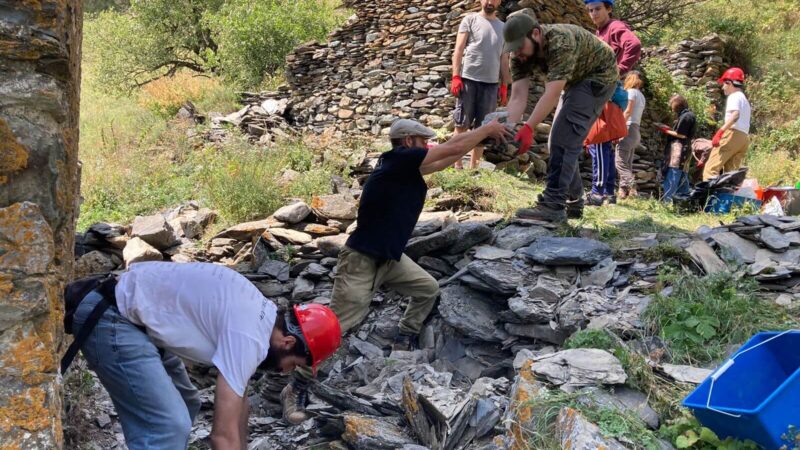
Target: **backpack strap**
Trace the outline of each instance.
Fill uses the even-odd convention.
[[[109,275],[101,283],[95,287],[94,291],[98,292],[102,297],[92,310],[90,314],[61,359],[61,374],[64,375],[71,364],[80,348],[86,340],[106,310],[112,305],[116,305],[116,301],[114,291],[116,284],[116,278]]]

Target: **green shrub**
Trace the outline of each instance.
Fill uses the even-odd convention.
[[[583,348],[590,348],[601,349],[609,351],[613,351],[617,345],[613,338],[604,330],[580,330],[570,336],[564,344],[564,348],[568,349]]]
[[[443,189],[447,194],[456,198],[468,208],[484,211],[491,211],[509,215],[519,208],[528,207],[535,203],[536,194],[541,191],[541,186],[530,182],[525,178],[498,171],[482,171],[458,170],[450,168],[433,174],[428,179],[428,187],[433,188],[438,187]]]
[[[758,445],[751,441],[739,441],[729,438],[722,440],[710,429],[702,426],[689,412],[684,410],[682,415],[661,426],[659,430],[659,435],[680,449],[707,450],[756,450],[760,448]]]
[[[216,56],[216,60],[222,73],[239,85],[248,86],[257,84],[268,74],[278,72],[284,65],[285,56],[296,46],[310,40],[324,40],[329,32],[341,23],[346,18],[335,10],[336,4],[330,0],[228,0],[219,12],[208,18],[208,22],[214,30],[214,36],[219,45]]]
[[[739,274],[727,272],[700,277],[679,272],[662,274],[662,282],[672,286],[673,291],[669,296],[657,295],[644,313],[644,319],[651,330],[669,343],[674,361],[678,363],[703,364],[718,360],[724,356],[731,346],[740,344],[762,329],[784,329],[793,325],[780,307],[756,297],[756,282]]]
[[[675,94],[680,94],[686,98],[692,112],[696,114],[698,130],[696,134],[700,135],[703,131],[708,131],[714,124],[712,113],[712,105],[703,87],[686,87],[680,77],[674,78],[662,61],[652,58],[647,60],[644,66],[644,71],[647,81],[645,88],[653,99],[652,104],[648,102],[648,108],[652,108],[659,112],[662,117],[671,117],[675,115],[668,108],[669,99]]]

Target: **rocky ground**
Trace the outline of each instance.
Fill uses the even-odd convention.
[[[790,306],[800,294],[800,220],[792,217],[748,216],[718,228],[702,228],[694,234],[640,234],[615,251],[587,230],[566,229],[535,221],[506,218],[491,212],[434,210],[422,212],[406,252],[441,283],[441,300],[420,335],[420,349],[412,352],[389,351],[406,298],[390,291],[377,294],[366,322],[345,337],[341,351],[322,368],[309,407],[315,417],[295,428],[281,420],[278,396],[289,377],[266,373],[250,385],[250,448],[455,449],[536,449],[537,433],[547,430],[549,442],[573,449],[644,448],[644,443],[608,433],[586,417],[587,407],[613,410],[647,430],[657,429],[667,417],[663,405],[681,398],[664,398],[663,391],[684,393],[710,373],[708,369],[671,364],[669,347],[643,322],[642,315],[656,294],[670,295],[656,275],[668,263],[687,273],[712,274],[740,264],[780,304]],[[141,260],[208,261],[235,268],[282,308],[301,302],[329,303],[338,252],[357,223],[357,201],[361,191],[360,183],[375,163],[373,154],[356,167],[354,180],[332,179],[334,194],[316,197],[309,203],[293,202],[264,219],[228,227],[208,239],[207,230],[217,213],[192,202],[153,216],[138,217],[129,225],[97,223],[78,236],[76,276],[122,269]],[[67,378],[67,437],[73,448],[124,448],[122,432],[110,401],[93,375],[78,365]],[[191,368],[191,375],[203,394],[203,408],[191,437],[191,448],[207,448],[213,407],[214,368]],[[570,336],[584,329],[599,330],[628,352],[621,362],[618,352],[564,345]],[[552,399],[561,393],[571,399],[546,412],[536,406],[539,399]],[[647,448],[673,448],[666,441],[649,441]]]

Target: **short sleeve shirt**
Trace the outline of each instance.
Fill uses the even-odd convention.
[[[629,99],[633,101],[633,110],[630,118],[627,122],[628,125],[633,124],[641,124],[641,121],[646,104],[646,100],[644,96],[640,90],[636,89],[628,89],[627,91]]]
[[[743,92],[738,91],[729,95],[726,100],[725,117],[726,122],[734,111],[739,111],[739,117],[732,127],[746,134],[749,134],[751,115],[751,106]]]
[[[145,328],[148,335],[157,346],[195,363],[215,366],[238,396],[243,397],[248,382],[268,353],[271,334],[275,323],[277,309],[274,303],[264,297],[256,287],[240,274],[223,266],[207,263],[142,262],[132,265],[130,270],[122,274],[115,290],[120,314],[135,324]]]
[[[463,17],[458,30],[459,33],[467,33],[467,43],[462,62],[462,70],[460,75],[464,78],[485,83],[498,83],[501,64],[500,63],[504,41],[503,31],[504,23],[498,19],[489,20],[476,12]]]
[[[547,82],[565,80],[568,88],[584,80],[593,80],[606,85],[611,85],[619,80],[615,54],[612,49],[593,34],[579,26],[570,24],[541,25],[546,42],[543,61],[530,58],[526,61],[522,62],[515,58],[511,60],[511,76],[514,81],[534,75],[537,71],[545,74]]]
[[[420,167],[427,153],[427,149],[398,147],[383,154],[380,159],[376,168],[366,182],[360,199],[357,228],[346,242],[349,247],[380,260],[400,260],[423,208],[427,192],[427,186],[420,171]]]

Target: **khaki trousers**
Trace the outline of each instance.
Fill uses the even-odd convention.
[[[730,129],[725,132],[720,141],[720,145],[713,148],[705,165],[703,173],[703,181],[713,178],[724,172],[729,172],[739,169],[745,157],[749,142],[749,138],[747,134],[735,129]]]
[[[430,313],[439,294],[439,287],[436,280],[407,256],[403,254],[400,261],[390,260],[379,263],[374,258],[344,246],[338,255],[337,273],[335,277],[330,307],[338,317],[343,334],[363,321],[369,312],[369,307],[376,292],[382,285],[403,295],[412,297],[399,324],[400,331],[407,334],[418,334],[424,321]],[[295,372],[295,383],[303,384],[314,377],[309,369],[297,368]]]
[[[412,297],[399,324],[400,331],[407,334],[418,334],[424,321],[431,312],[439,292],[438,284],[436,280],[407,256],[403,254],[400,261],[390,260],[383,262],[345,246],[340,252],[330,307],[338,317],[343,334],[362,322],[369,312],[369,307],[377,290],[382,286],[404,295]]]

